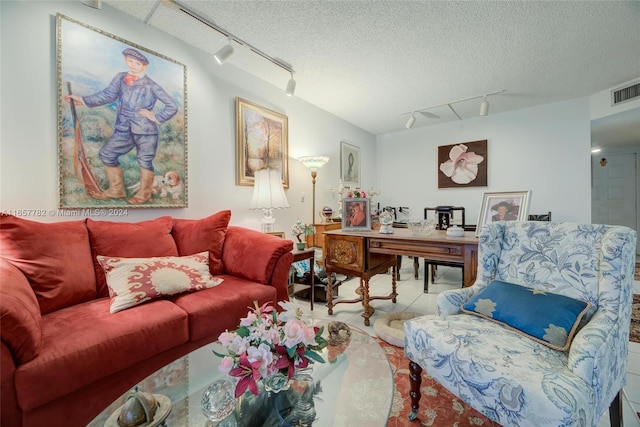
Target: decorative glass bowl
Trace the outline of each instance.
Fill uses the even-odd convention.
[[[422,237],[426,236],[430,234],[435,230],[436,226],[435,221],[431,220],[423,220],[421,221],[414,221],[408,222],[408,228],[413,235],[417,237]]]
[[[204,392],[202,398],[202,411],[209,421],[221,421],[230,415],[234,410],[236,406],[236,400],[234,396],[234,385],[231,381],[224,379],[226,380],[217,380],[210,384]]]

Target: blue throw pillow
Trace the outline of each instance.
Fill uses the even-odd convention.
[[[554,349],[564,351],[569,348],[581,320],[591,307],[590,303],[565,296],[501,281],[493,281],[477,295],[462,306],[462,311],[471,314],[479,316],[503,325],[511,329],[524,334],[541,343]]]

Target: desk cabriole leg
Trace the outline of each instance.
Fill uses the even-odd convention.
[[[396,276],[395,272],[397,268],[398,267],[394,266],[392,268],[393,273],[392,284],[392,292],[393,296],[392,301],[394,303],[396,303],[397,289]]]
[[[369,291],[369,276],[367,275],[361,279],[362,287],[362,294],[364,313],[363,312],[364,322],[365,326],[370,326],[370,318],[372,315],[372,310],[370,306]]]

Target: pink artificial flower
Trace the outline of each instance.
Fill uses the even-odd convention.
[[[268,367],[272,364],[273,360],[273,354],[269,346],[263,343],[262,343],[257,347],[249,347],[246,354],[249,362],[253,364],[255,362],[259,362],[259,367],[258,369],[262,377],[266,377]]]
[[[234,360],[232,357],[226,356],[221,360],[220,366],[218,367],[219,371],[224,373],[227,374],[233,369],[234,364]]]
[[[304,322],[294,318],[287,321],[283,328],[284,336],[284,343],[287,347],[292,348],[299,344],[303,342],[305,337],[304,332],[305,326]]]
[[[441,163],[439,169],[454,182],[458,184],[467,184],[476,179],[478,171],[478,166],[484,159],[483,157],[472,152],[467,153],[468,147],[463,144],[458,144],[451,149],[449,155],[449,160],[443,163]]]
[[[303,344],[308,345],[315,345],[316,343],[316,334],[318,330],[319,329],[311,325],[305,324],[303,324],[303,338],[302,340]]]
[[[255,312],[252,311],[248,313],[246,317],[240,319],[240,326],[250,326],[257,320],[257,316]]]
[[[258,370],[262,362],[258,361],[250,363],[245,352],[239,356],[239,367],[232,369],[229,373],[229,375],[239,378],[238,382],[235,389],[235,398],[240,397],[248,388],[254,395],[258,395],[258,388],[256,380],[260,378],[260,374]]]
[[[221,333],[218,338],[220,342],[224,347],[228,347],[235,338],[237,336],[233,333],[229,333],[227,329],[226,331]]]

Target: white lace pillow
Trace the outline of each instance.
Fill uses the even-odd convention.
[[[119,257],[97,256],[98,261],[105,273],[110,297],[110,312],[115,313],[153,299],[189,291],[197,291],[213,287],[222,283],[223,279],[212,277],[209,270],[209,252],[202,252],[194,255],[179,257],[127,258]]]

